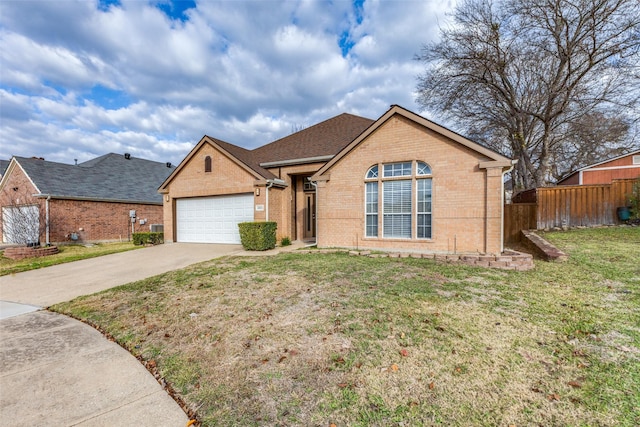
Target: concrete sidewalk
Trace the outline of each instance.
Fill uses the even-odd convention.
[[[41,311],[0,320],[0,334],[2,341],[0,352],[0,426],[116,426],[120,425],[153,427],[158,426],[177,427],[186,425],[189,419],[178,405],[136,359],[118,345],[105,339],[102,334],[89,326],[68,317],[45,311]]]

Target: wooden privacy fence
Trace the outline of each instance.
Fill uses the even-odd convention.
[[[506,243],[519,241],[520,230],[527,229],[549,229],[557,227],[593,226],[615,224],[619,222],[617,216],[617,208],[628,204],[627,199],[636,180],[632,179],[613,180],[612,184],[572,186],[561,186],[536,189],[535,203],[517,203],[505,205],[504,218],[504,234]]]
[[[505,243],[513,243],[521,241],[521,230],[537,229],[536,214],[536,203],[519,203],[517,204],[508,204],[504,206],[504,239]]]

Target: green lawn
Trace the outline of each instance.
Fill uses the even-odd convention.
[[[503,426],[543,425],[548,426],[640,426],[640,228],[605,228],[544,235],[571,256],[565,264],[537,262],[534,271],[518,272],[484,269],[418,259],[357,257],[344,254],[284,254],[268,257],[218,259],[59,305],[53,308],[95,324],[158,371],[204,425],[386,426],[390,425]]]
[[[38,258],[29,258],[21,260],[13,260],[0,255],[0,276],[17,273],[63,263],[75,261],[120,252],[141,248],[143,246],[135,246],[130,242],[122,243],[107,243],[91,245],[63,245],[58,247],[60,252],[54,255]]]

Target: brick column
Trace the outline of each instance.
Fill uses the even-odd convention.
[[[486,203],[485,226],[485,252],[488,254],[500,254],[503,249],[503,177],[503,169],[501,165],[497,167],[486,167]]]

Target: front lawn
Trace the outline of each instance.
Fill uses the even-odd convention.
[[[36,269],[58,264],[96,257],[119,252],[142,248],[144,246],[135,246],[130,242],[125,242],[121,243],[108,243],[88,245],[82,245],[78,244],[57,246],[60,252],[54,255],[36,258],[29,258],[21,260],[13,260],[0,255],[0,276]]]
[[[76,316],[100,327],[161,375],[196,414],[203,425],[389,426],[440,425],[479,426],[571,425],[640,426],[640,228],[615,228],[546,234],[547,238],[571,255],[567,264],[537,262],[535,271],[512,272],[436,263],[430,260],[355,257],[344,254],[283,254],[273,257],[239,257],[214,260],[55,306],[54,310]]]

